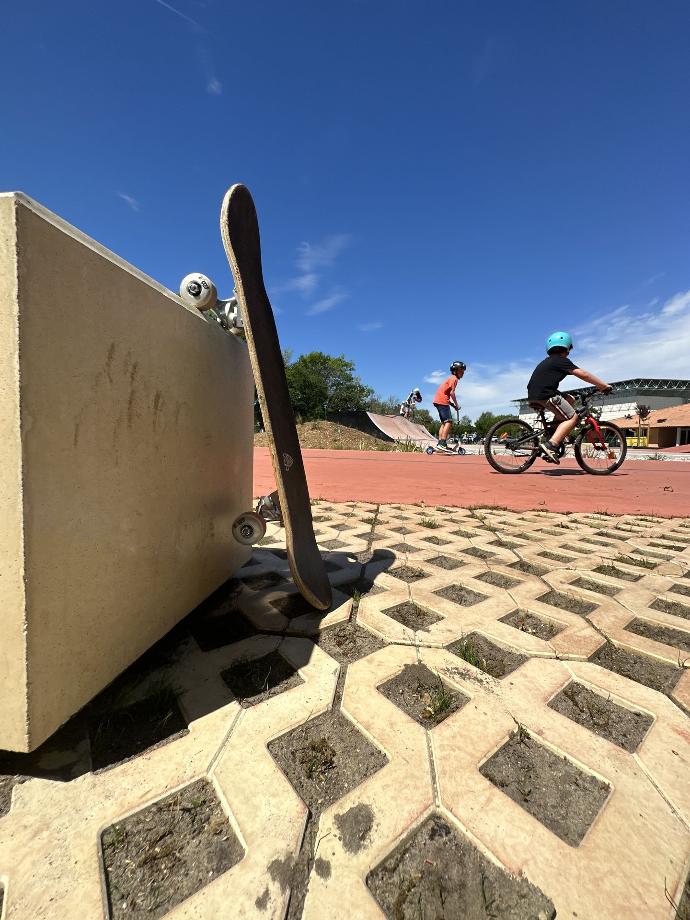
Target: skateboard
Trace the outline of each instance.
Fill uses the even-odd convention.
[[[199,309],[211,309],[223,327],[246,338],[264,425],[268,437],[277,490],[260,499],[255,512],[245,512],[233,524],[233,534],[240,543],[254,544],[265,534],[266,521],[277,521],[285,526],[288,561],[294,580],[301,594],[315,609],[326,610],[331,606],[332,594],[324,562],[318,549],[314,533],[308,489],[273,311],[263,281],[258,220],[251,194],[245,186],[237,183],[226,192],[221,209],[220,222],[222,239],[235,281],[235,296],[225,301],[218,300],[215,286],[203,275],[190,275],[183,280],[180,291],[187,303],[194,302]]]

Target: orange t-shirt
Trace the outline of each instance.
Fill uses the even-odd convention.
[[[458,381],[457,377],[451,374],[438,388],[436,394],[433,400],[434,404],[443,405],[449,405],[451,397],[455,400],[455,392]]]

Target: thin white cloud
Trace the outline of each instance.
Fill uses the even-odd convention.
[[[575,346],[570,358],[578,365],[611,382],[641,377],[690,378],[690,290],[673,295],[655,309],[648,307],[637,314],[630,305],[618,307],[593,318],[573,331]],[[469,364],[467,373],[458,384],[458,394],[462,410],[473,418],[484,410],[514,414],[517,408],[510,401],[525,396],[527,382],[535,366],[544,355],[539,347],[534,353],[507,366]],[[437,386],[448,374],[442,370],[434,370],[424,378],[425,382]],[[574,389],[584,384],[576,378],[570,376],[562,384],[563,389]],[[424,393],[426,405],[433,401],[434,390]]]
[[[197,21],[163,0],[153,0],[158,4],[189,24],[197,31],[204,31],[203,27]]]
[[[357,326],[357,329],[362,332],[370,332],[375,331],[383,327],[383,322],[371,322],[369,323],[361,324]]]
[[[223,90],[221,82],[217,78],[213,77],[207,83],[206,92],[211,95],[221,95]]]
[[[301,294],[302,296],[307,297],[313,294],[318,284],[319,277],[314,273],[308,273],[291,278],[286,281],[271,286],[271,294],[278,294],[296,292]]]
[[[649,286],[660,280],[666,276],[666,272],[662,271],[653,275],[645,281],[643,282],[643,286]]]
[[[310,273],[319,268],[330,267],[343,250],[349,245],[351,238],[348,234],[338,234],[326,238],[318,243],[301,242],[298,247],[297,268],[304,273]]]
[[[127,204],[132,211],[136,212],[140,212],[140,204],[138,200],[132,196],[127,194],[123,192],[116,192],[117,196]]]
[[[306,315],[310,316],[317,315],[330,311],[349,296],[346,291],[337,290],[314,304],[307,309]]]

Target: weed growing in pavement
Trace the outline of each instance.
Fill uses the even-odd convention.
[[[656,567],[656,563],[646,558],[639,558],[628,555],[620,555],[611,560],[614,562],[625,563],[648,569],[653,569]]]
[[[320,778],[324,778],[326,773],[334,768],[335,764],[335,751],[326,738],[322,738],[317,741],[310,741],[308,748],[301,752],[300,759],[306,770],[307,775],[309,779]]]
[[[454,651],[462,659],[471,665],[482,670],[486,670],[486,660],[479,655],[473,645],[469,640],[462,640]]]
[[[423,716],[437,722],[443,715],[449,711],[453,703],[453,697],[441,680],[439,680],[439,684],[437,689],[431,692],[429,702],[423,712]]]
[[[434,519],[425,517],[420,519],[419,524],[424,527],[430,529],[436,529],[441,525]]]

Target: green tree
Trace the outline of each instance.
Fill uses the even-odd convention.
[[[375,394],[369,398],[366,406],[367,410],[373,412],[381,414],[398,414],[402,400],[394,395],[383,398],[380,394]]]
[[[459,420],[454,426],[454,427],[459,434],[464,434],[469,433],[474,431],[474,426],[470,418],[466,415],[462,415]]]
[[[484,437],[492,425],[506,416],[502,415],[496,415],[488,411],[486,411],[480,414],[473,425],[476,432],[480,437]]]
[[[319,352],[312,352],[300,357],[286,366],[286,373],[291,400],[295,411],[305,420],[324,418],[327,413],[342,410],[364,410],[373,394],[373,390],[361,382],[360,378],[356,376],[354,363],[346,359],[344,355],[335,357]]]

